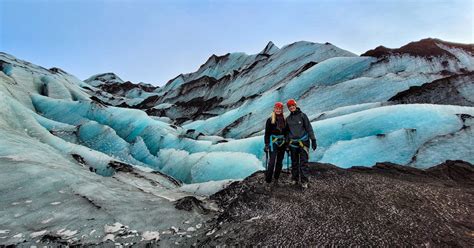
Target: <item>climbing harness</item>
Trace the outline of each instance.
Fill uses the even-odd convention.
[[[296,139],[290,139],[289,145],[294,148],[298,148],[299,147],[304,148],[305,146],[303,142],[308,140],[308,136],[306,133],[303,137]]]
[[[273,144],[275,144],[279,147],[281,147],[283,146],[285,142],[285,138],[284,135],[271,135],[270,138],[270,151],[273,152]]]

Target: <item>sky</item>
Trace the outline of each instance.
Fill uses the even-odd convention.
[[[212,1],[182,0],[153,1],[149,0],[0,0],[0,51],[47,68],[59,67],[83,80],[95,74],[106,72],[114,72],[126,81],[150,83],[154,85],[162,85],[179,74],[196,71],[212,54],[221,55],[231,52],[259,53],[270,40],[280,47],[302,40],[321,43],[329,42],[343,49],[359,54],[381,45],[392,48],[399,47],[410,42],[430,37],[461,43],[474,43],[474,0],[312,0],[273,0],[216,0]]]

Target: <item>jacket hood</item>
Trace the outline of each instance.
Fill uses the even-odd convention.
[[[301,111],[299,107],[298,106],[294,112],[291,112],[291,115],[293,115],[301,113]]]

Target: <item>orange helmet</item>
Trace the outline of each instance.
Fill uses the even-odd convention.
[[[295,100],[293,99],[289,99],[287,102],[287,107],[294,106],[298,105],[297,104]]]
[[[283,103],[281,102],[276,102],[274,105],[275,108],[283,108]]]

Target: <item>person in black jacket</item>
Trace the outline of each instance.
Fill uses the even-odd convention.
[[[265,145],[265,150],[266,154],[269,158],[269,160],[267,156],[268,165],[267,163],[267,169],[265,173],[265,179],[267,183],[271,183],[273,176],[275,180],[275,184],[278,184],[278,179],[282,169],[282,163],[284,156],[286,148],[285,142],[286,138],[286,123],[285,118],[283,114],[283,103],[278,102],[274,104],[274,109],[270,118],[267,119],[266,123],[264,139]]]
[[[310,122],[306,114],[305,114],[298,108],[295,99],[291,99],[287,101],[287,106],[290,111],[290,115],[286,118],[287,128],[288,129],[287,140],[289,146],[292,164],[292,179],[297,183],[301,181],[303,188],[307,188],[307,181],[308,183],[307,172],[308,168],[306,164],[309,158],[309,154],[310,140],[312,149],[316,150],[317,146],[316,139]]]

